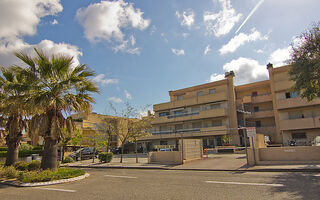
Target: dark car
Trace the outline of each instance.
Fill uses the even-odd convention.
[[[72,159],[79,161],[77,160],[82,160],[89,159],[93,158],[93,156],[97,157],[98,153],[98,151],[93,147],[84,147],[86,148],[82,148],[71,154],[70,157],[74,158]],[[80,157],[81,155],[81,159]]]
[[[123,147],[115,147],[110,150],[113,154],[121,154],[122,148]],[[124,148],[124,152],[122,153],[127,154],[129,152],[127,148]]]

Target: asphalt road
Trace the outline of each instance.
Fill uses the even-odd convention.
[[[141,200],[146,199],[163,200],[180,199],[184,200],[195,199],[266,199],[320,199],[320,174],[310,173],[280,173],[258,172],[215,172],[160,170],[122,169],[88,169],[87,172],[90,173],[90,177],[80,181],[62,184],[47,186],[27,188],[18,188],[4,185],[0,185],[0,200],[20,200],[24,199],[37,200],[64,200],[101,199],[105,200],[109,199],[118,200],[126,199]]]

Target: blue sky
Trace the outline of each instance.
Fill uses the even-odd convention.
[[[32,55],[34,47],[40,48],[49,53],[65,54],[75,57],[75,63],[85,63],[97,73],[93,80],[97,82],[101,90],[101,95],[94,95],[97,102],[94,106],[94,111],[105,114],[110,113],[108,101],[120,108],[126,100],[137,107],[169,101],[168,90],[174,90],[221,79],[225,71],[234,70],[236,74],[236,84],[242,84],[267,79],[266,63],[271,62],[276,66],[282,66],[289,55],[290,44],[299,42],[295,37],[308,28],[312,23],[320,20],[320,1],[316,0],[211,0],[157,0],[118,1],[82,0],[0,0],[0,65],[6,66],[21,63],[12,55],[14,51],[24,51]]]

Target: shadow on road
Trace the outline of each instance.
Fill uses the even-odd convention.
[[[318,174],[314,173],[306,172],[288,172],[286,173],[282,173],[276,176],[273,183],[280,184],[284,185],[282,186],[284,187],[274,187],[272,188],[272,192],[276,193],[280,193],[285,192],[290,193],[294,197],[300,199],[320,199],[320,193],[319,189],[320,183],[320,176],[314,176]]]

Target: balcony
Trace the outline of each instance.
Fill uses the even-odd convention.
[[[300,107],[310,106],[320,104],[320,98],[314,100],[310,102],[309,102],[305,99],[298,97],[299,98],[294,98],[282,99],[277,101],[277,109],[284,109]]]
[[[268,135],[272,135],[276,133],[276,127],[274,126],[266,126],[264,127],[256,127],[256,133],[261,134]]]
[[[320,124],[319,117],[312,117],[308,118],[300,118],[296,119],[280,120],[280,130],[292,130],[305,129],[320,128]]]
[[[139,140],[152,140],[161,139],[180,138],[182,135],[184,138],[197,137],[203,137],[219,135],[226,135],[227,133],[227,127],[225,126],[216,126],[218,127],[214,127],[202,128],[192,129],[180,130],[176,132],[172,131],[168,131],[156,132],[151,136],[144,137]]]
[[[188,113],[181,114],[177,115],[171,115],[162,117],[158,117],[153,120],[152,124],[159,124],[175,122],[186,121],[193,120],[210,118],[227,116],[227,112],[225,108],[217,108],[219,109],[206,110],[198,112]]]
[[[275,83],[275,92],[286,90],[290,90],[293,86],[294,85],[294,81],[284,80],[276,82]]]
[[[274,117],[274,113],[273,110],[269,109],[271,110],[262,110],[258,112],[252,112],[252,114],[247,116],[247,118],[265,118]]]
[[[185,99],[169,102],[159,104],[155,104],[154,107],[154,111],[168,110],[174,108],[185,107],[193,105],[202,104],[207,103],[220,101],[227,100],[227,93],[225,92],[219,92],[221,93],[209,94],[201,96],[197,97],[199,96],[192,97]]]
[[[252,97],[252,103],[257,103],[270,102],[272,101],[272,97],[271,93],[266,93],[268,94],[263,94],[256,96]]]

